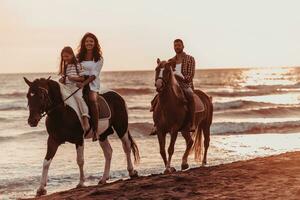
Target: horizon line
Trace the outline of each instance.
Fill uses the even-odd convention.
[[[196,68],[197,72],[199,70],[222,70],[239,69],[249,69],[266,68],[295,68],[300,67],[300,66],[269,66],[265,67],[259,66],[251,67],[243,66],[239,66],[237,67],[206,67]],[[54,71],[41,71],[39,72],[0,72],[0,75],[11,74],[34,74],[49,73],[53,74],[54,73],[58,73]],[[143,70],[135,69],[131,69],[127,70],[104,70],[100,72],[147,72],[154,71],[154,68],[153,70],[149,69],[141,69]]]

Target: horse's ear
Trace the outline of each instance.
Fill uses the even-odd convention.
[[[157,64],[161,64],[159,63],[161,62],[159,58],[157,58]]]
[[[26,77],[22,77],[24,78],[24,80],[29,87],[31,87],[32,83],[33,82],[30,82]]]
[[[46,79],[49,80],[51,79],[51,76],[50,76]]]

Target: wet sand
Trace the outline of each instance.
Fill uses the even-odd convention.
[[[300,152],[291,152],[273,156],[253,159],[215,166],[195,168],[190,170],[177,172],[171,175],[152,175],[129,180],[122,180],[101,186],[91,186],[79,189],[72,189],[67,191],[55,193],[48,196],[37,198],[42,200],[75,199],[135,199],[186,199],[300,199]]]

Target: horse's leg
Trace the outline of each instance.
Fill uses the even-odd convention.
[[[108,138],[107,137],[104,141],[100,141],[99,139],[99,143],[103,151],[105,159],[105,166],[103,175],[101,179],[98,184],[105,184],[106,182],[109,178],[110,168],[112,156],[112,153],[113,151],[110,144],[108,140]]]
[[[166,170],[168,170],[169,173],[171,173],[177,170],[174,169],[176,168],[171,167],[171,162],[172,156],[174,152],[174,148],[178,133],[179,132],[171,132],[171,137],[169,146],[168,151],[168,161],[167,165]]]
[[[77,157],[77,163],[79,168],[80,174],[80,180],[77,186],[77,188],[86,186],[84,185],[85,179],[83,165],[84,167],[84,143],[80,146],[81,145],[76,145]]]
[[[47,184],[48,178],[48,172],[51,162],[53,158],[56,153],[57,149],[59,145],[58,143],[53,140],[53,139],[49,137],[47,143],[47,151],[43,164],[42,176],[40,181],[40,185],[37,191],[36,196],[38,196],[45,195],[47,192],[45,188]]]
[[[203,158],[202,165],[206,165],[207,163],[207,152],[209,147],[210,141],[210,126],[206,126],[203,128],[204,140],[204,147],[205,149]]]
[[[160,153],[163,160],[166,168],[167,168],[167,160],[165,148],[166,138],[166,133],[163,133],[159,131],[157,135],[158,137],[159,145],[160,149]]]
[[[186,142],[186,149],[182,158],[182,162],[181,169],[184,170],[188,168],[189,168],[188,161],[188,157],[190,152],[193,145],[193,140],[191,136],[190,132],[182,132],[182,136],[183,136]]]
[[[127,168],[129,175],[131,178],[139,176],[138,175],[138,174],[136,170],[134,170],[134,169],[131,158],[131,141],[129,139],[128,134],[128,130],[125,135],[121,138],[123,149],[126,155],[127,161]]]

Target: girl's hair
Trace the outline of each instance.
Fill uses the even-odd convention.
[[[78,52],[77,56],[76,56],[79,62],[81,62],[85,60],[85,55],[86,57],[87,50],[85,46],[85,42],[88,37],[92,38],[94,40],[95,44],[94,48],[93,49],[93,60],[96,62],[102,59],[102,53],[100,45],[97,38],[94,34],[88,32],[88,33],[85,34],[81,40],[80,45],[78,48],[79,49]]]
[[[66,69],[67,69],[65,61],[63,59],[63,53],[67,53],[71,55],[72,55],[72,59],[70,63],[67,64],[74,64],[76,66],[76,70],[77,74],[79,74],[78,63],[78,62],[72,49],[70,46],[67,46],[63,48],[61,52],[61,57],[60,66],[59,75],[63,75],[64,77],[64,83],[65,81]]]

